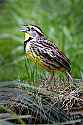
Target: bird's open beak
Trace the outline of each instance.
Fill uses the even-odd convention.
[[[25,26],[22,27],[22,29],[21,27],[19,31],[22,32],[26,32],[27,30]]]

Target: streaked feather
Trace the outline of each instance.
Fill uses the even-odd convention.
[[[43,64],[47,66],[49,70],[50,69],[54,69],[53,70],[62,68],[67,70],[69,73],[71,69],[70,66],[70,62],[68,58],[60,51],[59,50],[56,46],[52,44],[43,38],[42,39],[35,41],[31,40],[31,50],[32,48],[31,52],[32,50],[39,58],[40,56],[41,61],[42,59]]]

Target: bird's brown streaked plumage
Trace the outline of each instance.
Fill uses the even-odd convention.
[[[70,60],[55,46],[57,45],[52,44],[44,35],[41,29],[38,27],[34,25],[27,25],[23,31],[23,33],[24,31],[26,36],[28,33],[28,37],[25,37],[28,39],[25,39],[24,44],[24,48],[27,58],[32,60],[35,63],[37,63],[45,68],[49,71],[53,72],[57,70],[60,71],[65,71],[70,72],[71,68],[70,67]]]
[[[50,70],[48,71],[58,70],[62,70],[60,71],[65,70],[67,70],[69,73],[71,69],[70,66],[70,62],[68,58],[60,51],[59,50],[56,46],[52,44],[43,38],[42,39],[38,39],[38,40],[34,42],[33,40],[29,40],[31,41],[31,50],[29,51],[33,51],[39,58],[40,56],[40,61],[41,59],[43,64],[40,65],[46,66],[46,69]]]

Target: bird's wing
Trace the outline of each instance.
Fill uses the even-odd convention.
[[[33,49],[36,54],[36,55],[40,56],[40,57],[43,61],[45,63],[49,66],[51,67],[58,68],[64,68],[68,71],[72,70],[71,69],[70,66],[70,62],[68,58],[54,45],[48,42],[42,41],[40,43],[38,42],[34,43],[32,49],[33,47]]]

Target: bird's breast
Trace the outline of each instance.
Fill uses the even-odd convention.
[[[33,63],[41,65],[43,62],[41,58],[34,53],[36,52],[31,51],[31,47],[30,50],[29,49],[26,53],[26,57],[32,61]]]

